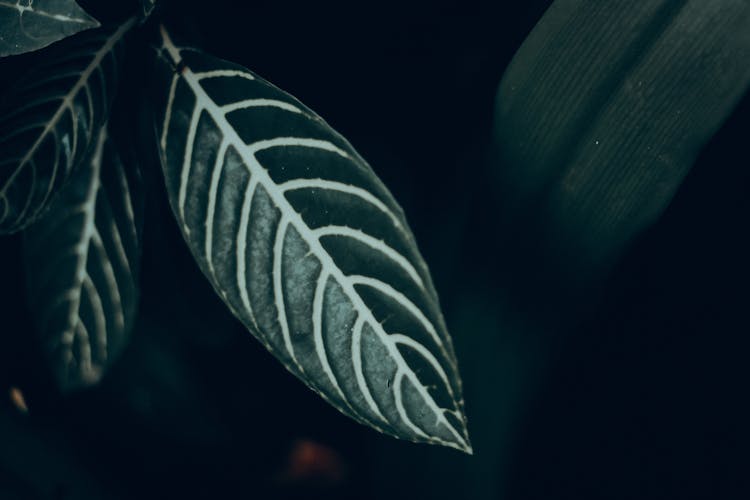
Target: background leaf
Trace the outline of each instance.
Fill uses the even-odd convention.
[[[134,165],[124,166],[105,125],[100,131],[90,158],[76,171],[53,204],[49,215],[26,231],[24,248],[30,302],[37,328],[53,367],[53,371],[62,389],[68,390],[98,382],[106,369],[117,358],[127,341],[135,319],[138,291],[142,214],[140,181]]]
[[[750,3],[741,0],[695,1],[662,0],[599,2],[557,0],[548,10],[516,54],[504,76],[497,97],[495,136],[501,157],[498,167],[506,196],[519,203],[507,209],[509,218],[536,210],[537,245],[547,250],[540,261],[552,260],[547,269],[561,269],[571,281],[584,279],[581,274],[596,273],[612,264],[628,243],[664,211],[702,148],[728,116],[750,84]]]
[[[1,0],[0,5],[0,57],[28,52],[42,48],[50,44],[84,30],[98,27],[99,23],[76,4],[75,0]]]
[[[157,134],[169,198],[186,241],[204,273],[236,316],[287,368],[344,413],[379,430],[401,438],[444,445],[470,452],[456,361],[431,279],[399,207],[365,162],[342,137],[305,106],[243,68],[195,51],[175,47],[162,27],[163,45],[159,60],[158,79],[160,94],[156,112]]]
[[[115,28],[85,32],[69,39],[44,54],[43,62],[25,75],[5,97],[3,109],[0,113],[0,149],[4,152],[0,162],[0,234],[19,231],[40,217],[77,164],[81,162],[108,115],[118,77],[121,54],[121,41],[136,21],[132,19]]]

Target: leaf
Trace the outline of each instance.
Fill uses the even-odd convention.
[[[177,48],[162,27],[162,47],[157,76],[162,93],[156,107],[157,137],[170,202],[185,238],[199,266],[233,313],[289,370],[343,413],[380,431],[401,438],[453,447],[470,453],[457,363],[431,279],[401,210],[367,164],[342,137],[304,105],[242,67],[193,50]]]
[[[27,229],[24,235],[24,251],[30,305],[34,315],[35,325],[42,339],[60,386],[65,391],[97,383],[107,367],[116,359],[128,339],[136,314],[142,219],[140,179],[133,168],[125,168],[105,126],[100,131],[90,157],[73,175],[51,207],[49,215]]]
[[[503,181],[508,192],[541,209],[548,244],[556,254],[568,254],[584,268],[609,265],[635,236],[656,220],[670,202],[701,149],[722,124],[750,84],[750,2],[733,0],[692,1],[649,0],[637,2],[589,2],[581,0],[556,0],[517,52],[504,76],[498,93],[495,136],[502,154]]]
[[[50,44],[84,30],[99,27],[99,23],[76,4],[75,0],[0,0],[0,57],[19,54],[40,49]]]
[[[121,41],[136,20],[131,19],[113,30],[103,29],[82,33],[57,45],[45,57],[45,62],[26,75],[6,97],[4,109],[0,117],[0,234],[16,232],[38,219],[44,212],[72,171],[84,158],[98,131],[108,116],[119,71]]]

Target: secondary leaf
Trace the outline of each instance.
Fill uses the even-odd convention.
[[[6,97],[0,120],[0,234],[15,232],[24,228],[41,216],[77,164],[82,161],[108,115],[118,75],[121,56],[121,41],[136,20],[132,19],[113,29],[98,29],[79,34],[57,45],[45,55],[45,61],[24,77]]]
[[[656,0],[604,2],[555,0],[513,59],[499,89],[496,120],[496,138],[505,161],[502,165],[507,192],[523,197],[528,206],[541,207],[549,244],[561,253],[570,253],[586,268],[609,264],[634,236],[654,221],[666,208],[701,149],[727,117],[750,84],[750,2],[733,0],[691,1]]]
[[[381,431],[408,440],[440,444],[470,452],[457,363],[431,279],[401,210],[382,183],[350,144],[303,104],[241,67],[194,50],[176,47],[162,27],[162,47],[157,70],[159,94],[155,114],[158,142],[170,202],[185,238],[199,266],[234,314],[289,370],[346,415]]]
[[[63,391],[96,383],[124,346],[131,331],[136,311],[138,274],[140,265],[141,185],[136,169],[124,166],[105,126],[100,128],[95,145],[87,161],[76,170],[51,207],[49,215],[26,230],[24,244],[29,299],[36,325],[52,364],[54,373]]]
[[[0,0],[0,57],[22,53],[36,50],[81,31],[98,27],[99,23],[76,4],[75,0]]]

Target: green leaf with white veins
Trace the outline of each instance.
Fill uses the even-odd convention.
[[[47,50],[43,62],[29,71],[5,97],[0,118],[0,234],[20,231],[41,217],[73,170],[84,160],[102,125],[106,122],[120,71],[123,38],[135,24],[135,19],[131,19],[118,26],[88,31],[65,40]]]
[[[0,0],[0,57],[24,53],[42,48],[50,44],[84,30],[98,27],[99,23],[76,4],[75,0]]]
[[[170,202],[183,234],[199,266],[233,313],[289,370],[343,413],[386,434],[413,441],[445,445],[470,453],[460,379],[451,340],[445,326],[431,278],[399,206],[368,165],[344,138],[298,101],[242,67],[191,49],[178,48],[162,27],[162,46],[157,63],[155,117],[158,143]]]
[[[29,301],[34,314],[34,321],[61,389],[70,390],[91,385],[97,382],[126,345],[135,319],[140,258],[142,214],[142,188],[138,172],[134,165],[123,162],[106,126],[102,126],[90,156],[73,174],[53,204],[48,215],[24,232],[24,253]]]

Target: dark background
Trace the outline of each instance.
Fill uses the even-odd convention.
[[[167,3],[164,15],[193,45],[246,66],[300,99],[346,136],[373,167],[404,208],[435,281],[459,358],[475,455],[394,440],[359,425],[338,413],[286,372],[227,311],[198,270],[175,227],[153,157],[142,165],[149,181],[142,280],[141,316],[128,349],[98,388],[63,398],[57,395],[39,355],[25,306],[18,236],[0,239],[0,286],[3,292],[0,361],[0,498],[325,498],[329,499],[422,498],[523,499],[574,498],[742,498],[750,493],[748,422],[750,241],[748,231],[750,176],[747,153],[750,101],[747,97],[706,148],[660,221],[634,242],[614,270],[593,290],[535,273],[541,266],[505,221],[524,222],[525,213],[501,214],[497,173],[504,165],[490,161],[492,114],[497,85],[509,61],[550,2],[444,2],[387,0],[375,3],[190,0]],[[20,412],[6,396],[11,386],[23,390],[30,413]],[[80,2],[99,18],[121,14],[93,2]],[[122,88],[148,88],[136,70]],[[141,140],[142,153],[154,152]]]

